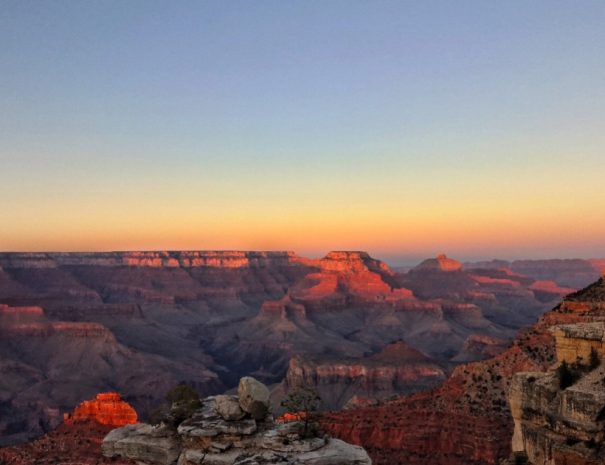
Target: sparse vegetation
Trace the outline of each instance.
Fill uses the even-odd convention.
[[[557,367],[556,371],[559,381],[560,389],[565,389],[569,387],[575,383],[580,376],[579,370],[574,366],[570,366],[565,360]]]
[[[179,384],[168,391],[166,398],[167,404],[161,406],[154,410],[150,415],[150,421],[153,425],[163,423],[171,426],[176,427],[185,420],[191,417],[194,412],[202,406],[199,395],[195,389],[190,386],[183,384]]]
[[[316,390],[307,386],[300,386],[293,389],[285,399],[281,402],[281,406],[285,408],[287,412],[298,415],[302,423],[302,429],[300,433],[301,437],[306,439],[315,437],[319,434],[317,419],[317,412],[321,404],[321,398]]]

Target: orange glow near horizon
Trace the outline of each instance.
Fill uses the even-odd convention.
[[[568,156],[565,144],[557,152],[550,141],[537,155],[520,146],[514,158],[503,148],[490,157],[475,153],[463,166],[419,160],[412,167],[404,158],[383,154],[341,169],[333,164],[292,167],[299,170],[284,176],[284,168],[260,161],[252,172],[239,167],[231,172],[215,166],[205,171],[175,167],[162,170],[155,166],[108,163],[89,167],[49,164],[32,166],[26,175],[0,185],[0,208],[3,225],[0,229],[0,251],[51,251],[162,250],[194,249],[199,250],[291,250],[316,257],[330,250],[366,250],[378,256],[410,255],[425,256],[440,252],[466,257],[604,257],[605,217],[601,212],[605,201],[605,189],[601,189],[601,170],[594,168],[604,161],[596,146],[585,147],[584,155]]]
[[[0,248],[4,251],[68,251],[216,249],[271,250],[292,250],[304,254],[318,255],[329,250],[342,249],[366,250],[381,254],[430,254],[440,251],[465,255],[534,256],[567,256],[571,253],[590,256],[597,254],[605,233],[605,219],[593,214],[595,206],[591,204],[578,205],[564,195],[548,199],[524,199],[512,194],[499,199],[492,195],[482,199],[426,199],[407,205],[392,198],[376,203],[353,198],[351,204],[316,199],[316,205],[291,199],[292,207],[278,205],[260,205],[246,200],[239,206],[208,205],[196,206],[187,200],[130,206],[128,200],[100,203],[94,208],[82,208],[75,199],[61,203],[61,209],[49,203],[48,208],[32,206],[30,211],[13,212],[13,218],[0,232]],[[552,201],[558,205],[557,209],[548,208]]]

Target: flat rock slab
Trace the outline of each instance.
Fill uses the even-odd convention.
[[[311,452],[304,453],[296,456],[293,465],[371,465],[372,462],[367,453],[362,447],[352,445],[337,439],[330,439],[326,446]]]
[[[206,419],[195,420],[195,418],[187,420],[178,426],[178,434],[187,437],[215,437],[221,434],[226,434],[243,436],[250,435],[256,432],[257,428],[255,419],[248,419],[236,421],[226,421],[218,417],[214,420]]]
[[[317,437],[305,440],[294,440],[282,435],[279,430],[275,429],[267,431],[264,435],[261,443],[263,448],[268,449],[273,451],[284,452],[291,454],[313,451],[318,449],[326,445],[326,439]]]
[[[169,465],[176,462],[181,452],[181,448],[179,440],[166,428],[161,426],[157,427],[146,424],[135,424],[125,426],[111,431],[105,438],[101,446],[103,455],[110,457],[120,456],[155,465]]]

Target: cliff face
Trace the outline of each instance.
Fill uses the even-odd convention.
[[[543,372],[556,362],[555,338],[550,330],[555,326],[605,320],[605,283],[602,279],[587,288],[570,296],[552,311],[544,314],[536,325],[520,334],[509,349],[491,359],[457,367],[449,378],[440,386],[430,391],[386,402],[378,406],[331,413],[324,416],[325,427],[334,435],[364,446],[377,464],[391,465],[402,464],[444,465],[495,464],[510,454],[513,422],[507,399],[513,375],[518,372]],[[574,464],[572,460],[558,464]],[[580,397],[575,397],[572,403],[578,401]],[[576,310],[570,311],[569,304]]]
[[[13,269],[18,268],[24,269],[55,268],[70,266],[101,266],[106,267],[127,266],[160,268],[164,267],[173,268],[209,267],[228,268],[283,266],[306,261],[292,252],[263,252],[229,251],[151,251],[149,252],[107,252],[77,253],[0,253],[0,267]]]
[[[559,464],[592,465],[605,462],[605,366],[590,365],[591,350],[602,360],[605,353],[603,346],[605,327],[605,321],[561,326],[554,329],[558,362],[569,363],[566,376],[561,368],[544,373],[519,373],[514,376],[509,396],[515,427],[512,442],[513,455],[527,460],[533,465],[555,465]],[[570,377],[567,382],[563,376]],[[574,382],[575,377],[581,378]]]
[[[560,363],[564,361],[570,364],[575,363],[587,364],[590,363],[591,352],[594,351],[602,360],[605,356],[605,326],[599,322],[577,325],[563,325],[555,327],[553,331],[556,343],[557,361]]]
[[[433,360],[403,342],[397,342],[387,346],[377,354],[357,359],[316,357],[298,355],[291,359],[284,383],[285,390],[301,385],[314,387],[321,396],[323,409],[341,409],[354,397],[357,404],[364,399],[372,401],[388,398],[397,394],[408,393],[426,389],[445,379],[445,371]]]

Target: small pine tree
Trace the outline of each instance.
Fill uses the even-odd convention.
[[[306,439],[314,436],[316,432],[317,426],[315,417],[321,404],[321,398],[316,390],[307,386],[300,386],[293,389],[286,398],[281,402],[281,406],[285,408],[290,413],[297,414],[303,422],[303,429],[300,435]]]
[[[150,423],[155,424],[164,423],[176,427],[183,421],[191,416],[195,411],[201,407],[201,401],[197,392],[194,388],[184,384],[180,384],[170,389],[165,398],[168,404],[159,407],[150,413]]]

